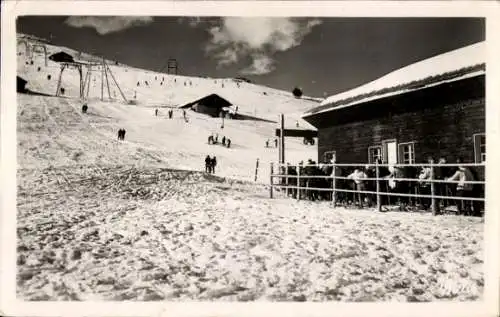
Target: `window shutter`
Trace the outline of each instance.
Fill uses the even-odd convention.
[[[402,164],[403,162],[404,164],[404,144],[398,144],[398,163]]]
[[[481,134],[477,134],[475,135],[474,136],[474,151],[475,163],[480,163],[481,161],[481,140],[482,136]]]

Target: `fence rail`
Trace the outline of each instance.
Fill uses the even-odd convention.
[[[275,163],[271,163],[270,184],[270,197],[273,198],[273,189],[285,189],[288,195],[293,190],[297,200],[301,200],[301,193],[307,196],[311,192],[317,192],[330,193],[332,202],[336,205],[336,196],[340,193],[350,193],[358,196],[362,205],[361,195],[372,198],[376,197],[377,210],[382,210],[382,197],[394,197],[425,200],[429,201],[432,212],[436,214],[439,208],[438,203],[443,202],[455,201],[462,204],[466,202],[475,203],[485,203],[484,190],[485,180],[461,180],[435,179],[436,168],[447,167],[464,167],[485,168],[485,163],[441,164],[428,163],[418,164],[384,164],[380,163],[370,164],[343,163],[321,164],[300,164],[296,165],[277,163],[278,171],[274,172]],[[421,168],[428,167],[430,172],[429,178],[396,177],[392,176],[380,176],[381,167],[392,167],[396,168],[406,167]],[[352,177],[336,175],[337,168],[356,168],[354,167],[374,168],[375,177],[364,177],[356,179]],[[455,190],[450,189],[450,185],[473,186],[482,186],[480,195],[475,191],[467,192],[467,195],[447,195]],[[313,175],[303,174],[305,167],[316,167],[318,172],[319,167],[328,167],[333,169],[331,175]],[[406,192],[391,192],[389,182],[407,183]],[[329,186],[319,187],[310,186],[310,180],[319,180],[330,181]],[[356,189],[344,188],[337,186],[338,181],[351,181],[350,186]],[[367,182],[374,182],[372,190],[366,190],[365,186]],[[289,174],[289,168],[295,169],[296,174]],[[279,183],[274,183],[277,178]],[[291,184],[290,181],[296,182]]]

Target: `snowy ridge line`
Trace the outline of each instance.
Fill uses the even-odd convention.
[[[190,80],[194,79],[200,81],[207,81],[207,82],[215,80],[223,82],[238,82],[232,77],[222,78],[203,76],[193,76],[178,74],[170,74],[148,69],[144,69],[121,63],[116,64],[117,61],[106,59],[105,60],[109,67],[122,70],[126,72],[130,72],[148,76],[154,75],[163,76],[169,78],[177,78],[180,80]],[[58,46],[44,39],[41,39],[47,50],[48,57],[57,51],[66,51],[73,55],[74,59],[93,63],[102,61],[102,57],[96,56],[88,53],[63,46]],[[287,91],[251,82],[239,82],[239,84],[247,87],[249,91],[259,94],[264,91],[279,96],[289,98],[294,98],[293,94]],[[35,36],[32,36],[27,34],[17,33],[18,40],[21,39],[31,42],[37,41]],[[299,99],[307,100],[318,104],[323,98],[307,96],[303,96]],[[59,65],[53,66],[55,63],[49,60],[49,67],[59,68]],[[34,59],[35,55],[30,57]],[[253,90],[257,88],[257,92]],[[128,87],[129,89],[133,90],[132,88]]]

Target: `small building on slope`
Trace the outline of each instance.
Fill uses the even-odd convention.
[[[210,94],[180,106],[180,108],[186,109],[190,109],[196,112],[205,114],[210,115],[214,117],[224,116],[229,113],[229,109],[232,105],[230,102],[217,94]]]
[[[17,80],[17,89],[16,87],[17,92],[23,93],[27,91],[26,86],[28,82],[26,80],[19,76],[16,76]]]
[[[73,57],[69,54],[65,52],[61,51],[62,52],[55,53],[50,56],[49,55],[49,59],[55,62],[59,62],[62,63],[64,62],[69,63],[74,63],[75,61]]]
[[[421,163],[431,156],[436,160],[440,157],[445,157],[450,162],[454,162],[458,158],[462,158],[464,162],[484,162],[486,154],[485,137],[485,43],[481,42],[424,60],[397,70],[367,84],[325,99],[321,105],[306,112],[302,118],[318,129],[318,160],[329,161],[334,155],[338,163],[373,163],[379,158],[386,163]]]
[[[227,99],[223,97],[218,94],[212,93],[213,94],[206,95],[193,101],[180,105],[179,108],[184,109],[190,109],[196,112],[209,115],[213,117],[222,117],[230,119],[241,120],[253,120],[260,121],[273,122],[273,121],[251,116],[246,114],[240,113],[238,112],[238,108],[231,102]]]

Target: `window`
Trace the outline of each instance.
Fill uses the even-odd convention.
[[[336,151],[325,151],[323,155],[323,159],[325,163],[331,163],[333,158],[333,161],[336,161]]]
[[[474,140],[474,146],[475,162],[478,163],[482,163],[486,161],[486,143],[485,136],[484,132],[479,134],[475,134],[473,138]]]
[[[395,139],[390,139],[386,140],[383,140],[382,143],[383,147],[382,148],[382,154],[383,162],[386,163],[390,164],[394,164],[398,163],[398,153],[397,140]]]
[[[414,142],[408,142],[406,143],[401,143],[398,145],[399,149],[399,151],[400,163],[405,164],[414,164],[415,162],[415,155]]]
[[[382,160],[382,147],[380,146],[372,146],[368,148],[368,162],[371,164],[373,164],[377,162],[377,160],[383,161]]]

